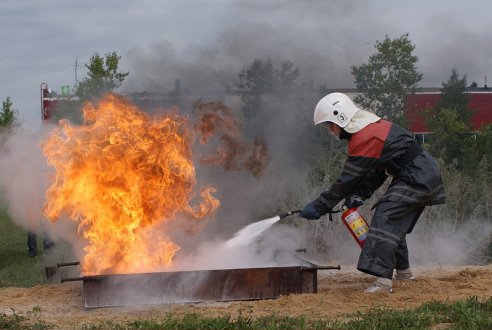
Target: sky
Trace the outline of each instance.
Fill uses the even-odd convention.
[[[490,17],[492,2],[485,0],[425,0],[405,1],[383,0],[206,0],[169,0],[165,1],[141,0],[98,1],[22,0],[1,0],[0,5],[0,100],[10,97],[24,126],[36,129],[40,127],[40,84],[46,82],[52,90],[60,91],[62,85],[75,85],[75,60],[80,65],[77,69],[77,80],[84,79],[86,72],[84,65],[92,55],[115,51],[121,56],[120,70],[131,72],[119,90],[124,92],[161,91],[172,90],[176,79],[181,79],[182,85],[202,93],[213,93],[235,78],[238,72],[257,58],[292,61],[301,71],[301,75],[317,84],[325,83],[331,88],[354,87],[350,66],[366,63],[369,56],[375,53],[374,43],[386,37],[396,38],[408,32],[418,58],[417,68],[424,76],[420,87],[441,87],[455,67],[461,75],[466,75],[469,83],[476,81],[480,87],[488,75],[492,81],[491,33],[492,23]]]

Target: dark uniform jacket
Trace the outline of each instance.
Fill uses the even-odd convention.
[[[378,122],[370,124],[358,132],[351,135],[348,144],[348,157],[344,165],[341,177],[326,191],[321,194],[319,198],[314,201],[314,206],[321,214],[325,214],[343,199],[350,195],[356,194],[365,199],[369,198],[375,190],[381,186],[390,174],[393,178],[388,190],[378,202],[391,201],[411,205],[430,205],[441,204],[445,202],[444,186],[436,162],[429,153],[417,146],[417,152],[414,152],[410,159],[406,153],[409,148],[415,149],[416,141],[409,132],[397,125],[385,120],[379,120]],[[395,168],[394,164],[402,165]],[[406,161],[400,161],[406,157]]]

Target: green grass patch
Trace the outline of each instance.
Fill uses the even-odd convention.
[[[44,264],[38,257],[32,258],[28,256],[27,237],[27,231],[17,225],[11,221],[4,209],[0,209],[0,287],[30,287],[42,283],[46,283],[44,272]],[[38,238],[38,254],[41,255],[43,251],[42,244]]]
[[[364,330],[369,329],[387,330],[402,329],[428,329],[443,323],[447,329],[492,329],[492,297],[480,302],[475,296],[464,301],[459,301],[452,303],[433,302],[424,304],[415,309],[402,311],[383,309],[377,309],[364,313],[351,314],[342,321],[332,320],[311,320],[303,316],[297,317],[274,315],[256,318],[240,316],[234,320],[229,316],[224,316],[209,318],[195,314],[190,314],[180,317],[168,314],[161,320],[136,320],[123,324],[108,322],[97,324],[91,324],[81,325],[80,329],[190,329],[249,329],[253,330],[260,329],[274,330],[302,329]]]
[[[428,329],[439,324],[446,324],[447,329],[492,329],[492,296],[480,302],[476,297],[472,297],[464,301],[459,301],[452,303],[432,302],[426,303],[415,309],[411,310],[394,311],[382,309],[377,309],[364,313],[354,314],[355,318],[347,322],[336,322],[331,324],[331,329],[346,329],[350,330],[375,329],[382,330],[405,329]]]
[[[273,315],[269,316],[254,318],[239,316],[236,320],[232,320],[230,316],[223,316],[211,318],[207,318],[196,314],[188,314],[181,318],[176,317],[169,313],[166,318],[160,321],[153,320],[138,320],[130,322],[126,325],[131,329],[177,329],[189,330],[196,329],[263,329],[267,330],[272,329],[286,329],[284,330],[306,329],[307,323],[306,318],[302,317],[293,317]]]
[[[443,319],[442,322],[454,324],[454,329],[492,329],[492,296],[487,300],[481,302],[476,297],[472,297],[464,301],[458,301],[450,305],[438,302],[430,303],[424,305],[419,309],[423,312],[435,315],[442,315]]]
[[[165,314],[161,319],[139,319],[123,323],[119,323],[112,321],[82,324],[78,325],[75,329],[116,329],[172,329],[181,330],[204,329],[210,330],[227,329],[253,330],[260,329],[265,330],[314,329],[352,330],[365,329],[389,330],[400,329],[429,329],[438,325],[443,325],[447,329],[492,329],[492,297],[481,301],[475,297],[462,301],[448,303],[434,302],[426,303],[415,309],[399,311],[380,308],[364,313],[356,313],[344,317],[344,321],[334,320],[312,320],[303,316],[295,317],[276,315],[260,317],[246,317],[241,315],[237,318],[233,319],[229,316],[208,317],[197,314],[187,314],[179,317],[170,313]],[[49,329],[57,327],[42,320],[42,313],[40,307],[36,307],[31,312],[21,315],[14,312],[9,315],[0,314],[0,329]]]
[[[465,301],[460,301],[453,303],[441,303],[437,302],[424,304],[420,307],[412,310],[397,311],[384,309],[377,309],[364,313],[353,314],[348,317],[349,321],[317,320],[310,320],[305,317],[294,317],[274,315],[255,318],[241,316],[234,320],[227,316],[208,318],[195,314],[189,314],[179,318],[169,314],[163,320],[137,320],[123,324],[108,323],[97,325],[91,325],[86,329],[202,329],[316,329],[332,329],[355,330],[376,329],[380,330],[409,329],[428,329],[439,324],[445,324],[450,329],[492,329],[492,324],[492,297],[482,302],[475,298],[471,298]]]
[[[34,306],[32,310],[23,315],[18,314],[14,311],[10,314],[0,313],[0,329],[13,329],[26,330],[30,329],[37,330],[51,329],[56,327],[54,325],[46,322],[41,319],[41,308],[38,306]]]

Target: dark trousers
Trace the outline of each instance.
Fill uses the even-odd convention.
[[[406,240],[406,234],[411,232],[425,207],[421,205],[403,205],[397,202],[391,202],[387,201],[381,203],[377,206],[371,222],[367,238],[365,242],[358,262],[357,269],[363,272],[373,275],[390,279],[392,278],[394,269],[407,269],[409,266],[408,250]]]
[[[28,233],[27,244],[28,246],[29,256],[33,257],[37,256],[37,237],[35,233],[29,232]],[[44,236],[43,241],[43,247],[44,251],[48,251],[52,246],[53,248],[54,242],[45,237]]]

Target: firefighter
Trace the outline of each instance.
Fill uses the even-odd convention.
[[[329,189],[321,193],[319,197],[306,205],[300,214],[303,218],[315,220],[328,213],[342,200],[347,208],[360,206],[367,199],[390,177],[392,181],[383,196],[376,202],[367,238],[362,249],[357,266],[358,270],[377,277],[375,283],[365,290],[369,293],[380,292],[392,292],[393,271],[396,270],[395,279],[414,279],[409,262],[406,235],[411,232],[425,207],[445,203],[445,192],[441,176],[437,164],[430,154],[424,150],[408,131],[393,123],[357,107],[348,96],[342,93],[331,93],[322,98],[318,103],[314,112],[314,125],[325,125],[331,134],[340,139],[348,139],[348,156],[344,164],[341,176],[333,183]]]

